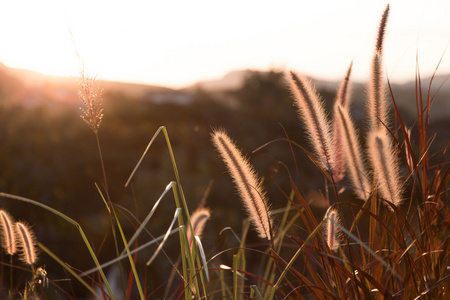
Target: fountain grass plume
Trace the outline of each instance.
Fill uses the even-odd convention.
[[[380,131],[376,132],[372,132],[368,137],[368,149],[370,160],[370,162],[374,172],[374,179],[376,180],[378,191],[382,198],[390,202],[396,206],[400,205],[402,201],[402,188],[399,173],[398,161],[389,138],[384,131]]]
[[[343,178],[345,174],[345,162],[342,144],[342,135],[341,128],[338,123],[339,121],[338,119],[339,117],[335,110],[333,117],[333,149],[335,162],[333,172],[333,177],[335,182],[339,182]],[[350,97],[350,77],[353,63],[351,63],[347,71],[346,75],[339,88],[337,94],[335,105],[341,105],[346,108],[349,107]]]
[[[342,239],[341,232],[337,224],[342,224],[341,219],[337,210],[337,209],[330,207],[327,211],[325,215],[326,222],[324,224],[324,232],[325,240],[329,248],[334,251],[338,251],[337,250]]]
[[[5,211],[4,210],[0,210],[0,235],[2,242],[2,246],[5,250],[7,254],[12,255],[17,251],[16,242],[16,237],[14,233],[14,221],[12,217]]]
[[[345,159],[345,165],[352,183],[354,191],[359,198],[366,201],[371,191],[371,186],[368,179],[367,173],[362,154],[357,132],[349,114],[348,110],[338,103],[336,102],[334,114],[337,119],[337,123],[334,124],[339,128],[339,132],[341,133],[341,137],[343,152]]]
[[[273,221],[270,208],[262,185],[248,159],[243,156],[241,152],[229,137],[224,130],[215,130],[212,134],[212,139],[215,146],[219,152],[235,184],[240,196],[249,216],[251,222],[258,233],[259,237],[271,240],[272,235],[271,233]]]
[[[330,126],[327,115],[324,108],[323,102],[317,93],[315,88],[310,80],[303,75],[299,75],[291,71],[290,74],[290,84],[298,111],[300,119],[302,120],[305,126],[309,140],[315,152],[316,158],[324,169],[329,171],[333,170],[334,161],[332,153],[332,147],[333,143]]]
[[[97,134],[101,123],[103,118],[102,97],[103,90],[102,90],[95,86],[95,78],[92,78],[85,75],[84,72],[81,72],[80,91],[79,89],[78,95],[85,108],[79,107],[82,112],[81,118],[88,124],[95,134]]]
[[[210,210],[206,208],[201,207],[192,213],[191,218],[190,217],[192,227],[193,235],[201,238],[204,229],[207,221],[210,217]],[[192,239],[191,226],[187,226],[187,236],[189,245],[192,247]]]
[[[33,232],[28,226],[20,222],[16,222],[16,228],[17,240],[20,247],[22,251],[20,258],[25,264],[33,265],[37,260],[36,240]]]
[[[390,9],[390,7],[388,3],[384,11],[383,12],[380,22],[378,30],[376,46],[376,51],[380,51],[383,49],[383,45],[384,41],[386,27]]]
[[[350,90],[350,78],[352,70],[353,63],[352,61],[347,71],[346,75],[344,79],[341,83],[338,90],[336,100],[339,104],[345,107],[348,107],[349,105],[351,93]]]
[[[383,81],[383,43],[385,35],[385,30],[389,13],[389,6],[388,4],[383,13],[379,26],[375,51],[372,61],[371,72],[371,80],[368,89],[368,96],[369,100],[368,105],[370,128],[371,131],[375,131],[385,129],[388,124],[388,104],[386,98],[386,93]]]

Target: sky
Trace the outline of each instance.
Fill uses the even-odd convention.
[[[1,1],[0,8],[0,62],[11,67],[29,69],[51,75],[78,76],[81,65],[89,75],[106,80],[140,83],[180,88],[201,80],[218,79],[233,70],[246,69],[267,70],[271,69],[292,70],[325,80],[340,80],[353,60],[352,79],[363,82],[368,78],[379,20],[388,1],[368,0],[337,0],[256,1],[248,0],[208,1],[204,0],[172,1],[57,0]],[[422,76],[430,75],[441,60],[438,75],[450,74],[450,52],[447,48],[450,41],[450,0],[391,0],[386,34],[384,63],[387,76],[394,82],[403,82],[413,79],[416,71],[416,56]]]

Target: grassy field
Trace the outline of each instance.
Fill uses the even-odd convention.
[[[318,89],[308,76],[294,72],[251,73],[241,88],[213,95],[201,90],[196,91],[192,104],[185,106],[134,101],[121,94],[104,94],[96,81],[82,73],[78,94],[82,109],[61,103],[52,108],[3,105],[0,109],[4,144],[1,150],[0,209],[1,264],[0,299],[25,299],[448,299],[450,295],[449,143],[446,117],[439,111],[435,122],[432,117],[440,90],[446,90],[446,83],[435,85],[434,76],[425,84],[417,70],[415,85],[407,87],[412,99],[406,108],[399,104],[396,91],[383,73],[383,40],[389,17],[389,5],[382,15],[375,43],[370,82],[364,86],[363,102],[352,97],[351,62],[336,93]],[[223,105],[223,98],[240,100],[232,105]],[[0,95],[10,95],[7,88],[2,88]],[[6,87],[20,85],[11,81]]]

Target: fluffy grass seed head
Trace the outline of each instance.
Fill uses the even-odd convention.
[[[318,95],[312,82],[305,76],[290,72],[290,84],[294,97],[294,102],[297,107],[300,119],[303,120],[310,143],[314,150],[316,155],[316,158],[324,169],[329,171],[333,170],[334,162],[334,156],[332,152],[332,147],[333,143],[332,138],[331,129],[328,118],[324,108],[323,102]]]
[[[33,232],[28,226],[21,222],[16,222],[16,233],[17,237],[16,237],[18,244],[21,249],[21,254],[20,258],[25,264],[33,265],[37,260],[36,240]]]
[[[341,128],[338,123],[339,121],[339,117],[336,113],[336,107],[333,117],[333,148],[334,158],[335,162],[333,170],[333,176],[335,183],[339,182],[344,177],[345,173],[345,162],[342,141],[343,137],[342,136]],[[337,95],[335,102],[335,108],[337,105],[341,105],[344,107],[349,107],[350,97],[350,77],[353,63],[351,63],[348,69],[345,77],[340,86],[338,90]]]
[[[261,238],[271,239],[271,232],[273,221],[267,199],[262,185],[248,159],[243,156],[241,152],[228,136],[224,130],[215,130],[212,134],[212,140],[216,148],[219,152],[233,180],[249,216],[251,222]]]
[[[5,211],[4,210],[0,210],[0,234],[2,247],[4,248],[7,254],[12,255],[16,252],[17,248],[16,247],[16,237],[14,231],[14,221],[12,217]]]
[[[325,215],[326,221],[324,225],[324,232],[325,240],[329,248],[334,251],[338,251],[337,250],[342,239],[341,231],[338,225],[342,224],[342,222],[337,209],[330,207],[327,211]]]
[[[385,131],[379,131],[377,132],[372,132],[368,137],[368,150],[371,164],[374,174],[374,178],[376,181],[378,190],[381,197],[398,207],[402,201],[402,187],[399,172],[398,161],[391,142]]]
[[[78,95],[85,108],[79,107],[82,112],[81,118],[89,125],[95,134],[97,134],[101,123],[103,118],[102,97],[103,90],[102,90],[95,86],[95,78],[87,77],[82,71],[81,75],[80,90],[78,91]]]
[[[343,153],[343,157],[345,160],[345,165],[351,180],[355,194],[362,200],[367,200],[371,192],[371,186],[368,179],[368,173],[366,169],[357,133],[356,129],[352,121],[348,110],[338,103],[336,103],[334,113],[336,119],[335,126],[339,129]]]
[[[384,11],[383,12],[380,22],[378,30],[376,46],[376,51],[380,51],[383,49],[383,45],[385,34],[387,22],[389,14],[390,8],[389,4],[388,3]]]
[[[379,26],[375,51],[372,61],[371,74],[371,80],[368,89],[368,97],[369,99],[368,108],[370,127],[370,131],[384,130],[388,124],[388,106],[385,88],[383,82],[383,43],[385,35],[385,30],[389,12],[389,6],[388,4],[383,14]]]
[[[198,208],[197,210],[193,212],[190,218],[194,235],[195,236],[201,237],[206,224],[206,223],[210,217],[210,210],[206,208]],[[187,228],[187,236],[189,245],[192,246],[192,237],[191,228],[189,225]]]

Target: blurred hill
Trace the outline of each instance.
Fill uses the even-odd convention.
[[[235,108],[238,102],[229,91],[238,90],[252,74],[259,73],[263,74],[271,71],[245,70],[235,70],[226,74],[221,78],[198,82],[192,85],[177,90],[165,87],[149,85],[98,80],[97,83],[99,87],[103,88],[105,93],[122,95],[133,99],[154,102],[159,104],[170,103],[187,105],[191,103],[195,94],[200,92],[214,95],[216,100]],[[28,106],[43,104],[47,101],[53,101],[62,103],[79,105],[77,93],[79,78],[51,76],[28,70],[9,68],[0,63],[0,87],[7,90],[0,93],[8,95],[8,99],[1,99],[5,102],[10,101],[22,101]],[[433,95],[437,92],[434,102],[433,120],[450,118],[450,85],[447,81],[450,75],[439,75],[434,78],[430,94]],[[412,81],[402,84],[390,83],[397,105],[408,114],[415,115],[416,82]],[[352,82],[352,89],[353,93],[352,100],[357,103],[365,101],[366,83]],[[339,82],[326,81],[312,79],[318,89],[328,91],[333,94],[338,87]],[[421,78],[422,95],[426,96],[431,78]]]

